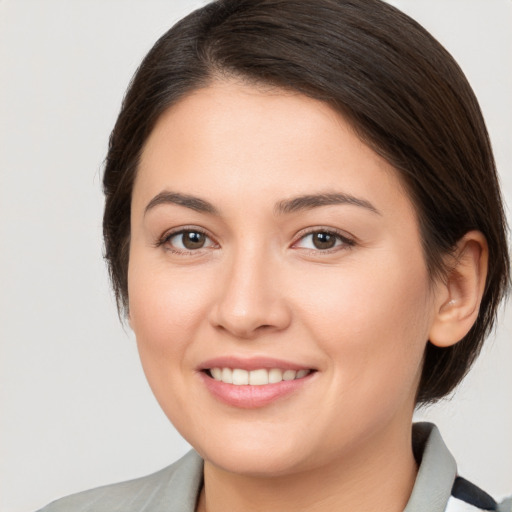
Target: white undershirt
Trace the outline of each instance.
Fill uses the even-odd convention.
[[[448,501],[446,508],[445,507],[445,512],[479,512],[484,510],[479,508],[478,508],[473,505],[467,503],[451,496]]]

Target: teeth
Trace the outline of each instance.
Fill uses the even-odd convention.
[[[214,379],[219,381],[222,380],[222,369],[218,368],[213,368],[209,371],[211,371],[212,376]]]
[[[257,370],[254,370],[249,372],[249,384],[254,385],[264,385],[269,383],[269,378],[268,371],[265,369],[261,369]]]
[[[283,372],[279,369],[272,369],[268,371],[269,375],[269,383],[277,383],[282,381],[283,379]]]
[[[228,383],[232,383],[233,382],[232,377],[232,370],[229,368],[223,368],[221,371],[221,380],[224,382]]]
[[[286,370],[283,374],[283,380],[287,381],[292,380],[294,380],[297,372],[293,370]]]
[[[249,373],[247,370],[239,369],[233,369],[232,376],[232,383],[236,385],[245,385],[249,384]]]
[[[249,371],[242,369],[220,368],[214,368],[210,369],[211,376],[216,380],[229,384],[240,385],[262,385],[278,383],[282,381],[288,381],[303,378],[309,374],[311,370],[304,369],[296,371],[294,370],[282,370],[277,368],[273,368],[269,370],[265,369],[260,369]]]

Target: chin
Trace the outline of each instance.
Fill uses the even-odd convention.
[[[270,477],[293,473],[303,468],[305,460],[305,451],[297,448],[301,443],[294,442],[293,437],[281,434],[272,436],[267,431],[265,436],[258,435],[258,433],[251,433],[246,430],[232,435],[221,436],[219,431],[207,438],[203,437],[202,441],[197,442],[197,439],[189,439],[190,443],[207,462],[225,471],[242,475],[261,477]]]
[[[253,449],[245,450],[233,450],[232,449],[219,452],[213,451],[202,455],[207,462],[227,472],[234,473],[239,475],[255,477],[276,477],[291,474],[300,471],[302,465],[300,460],[297,460],[296,454],[277,453],[272,450]]]

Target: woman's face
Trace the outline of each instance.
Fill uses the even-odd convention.
[[[130,257],[128,278],[130,321],[136,335],[142,363],[152,390],[169,419],[203,457],[218,467],[246,474],[284,474],[363,456],[364,450],[383,451],[392,439],[407,439],[425,346],[433,317],[433,299],[414,209],[391,166],[359,140],[345,120],[324,103],[290,92],[264,90],[234,82],[217,82],[184,98],[161,117],[145,146],[133,192]]]

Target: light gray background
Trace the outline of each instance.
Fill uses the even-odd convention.
[[[167,465],[189,448],[168,423],[147,386],[138,361],[133,336],[119,325],[102,258],[100,177],[108,136],[115,120],[124,90],[135,68],[155,40],[181,16],[205,2],[195,0],[165,1],[121,0],[0,0],[0,465],[0,509],[4,512],[28,512],[64,494],[107,483],[142,475]],[[508,205],[512,203],[512,1],[506,0],[397,0],[393,2],[426,26],[459,60],[480,100],[492,139]],[[419,417],[435,420],[459,462],[460,471],[497,496],[512,493],[512,315],[509,307],[493,340],[453,400],[420,413]]]

